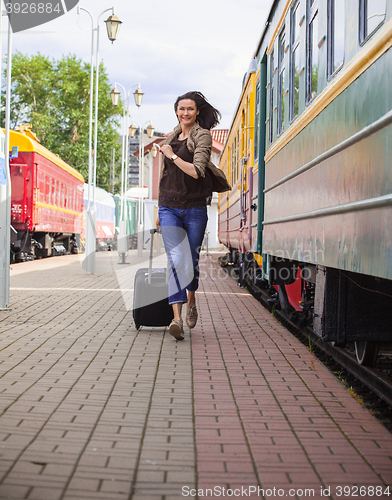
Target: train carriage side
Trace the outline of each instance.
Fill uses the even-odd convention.
[[[325,340],[344,344],[350,340],[356,343],[358,361],[370,365],[376,359],[379,341],[392,341],[392,161],[388,150],[392,137],[392,96],[388,84],[392,76],[392,0],[344,0],[298,0],[274,3],[255,57],[260,65],[266,58],[267,88],[261,95],[266,103],[265,203],[262,230],[262,244],[264,277],[288,290],[300,269],[302,282],[296,300],[311,317],[316,333]]]
[[[115,201],[112,194],[101,188],[95,186],[95,213],[96,249],[99,250],[110,250],[114,248],[115,244],[115,229],[116,207]],[[88,184],[84,184],[84,192],[83,201],[84,209],[86,212],[88,201]],[[82,237],[86,237],[84,228],[82,232]],[[91,189],[90,196],[93,197],[93,189]]]
[[[10,160],[10,167],[12,191],[11,202],[11,223],[13,230],[11,234],[11,251],[14,261],[23,260],[37,256],[49,256],[59,247],[68,252],[76,251],[76,237],[78,221],[82,213],[83,177],[75,170],[41,145],[38,140],[28,127],[22,126],[19,131],[10,131],[10,152],[14,146],[18,146],[18,156]]]
[[[219,166],[225,172],[232,187],[231,191],[219,194],[219,209],[218,229],[219,239],[233,254],[237,252],[244,253],[254,251],[257,239],[257,226],[258,166],[255,162],[254,133],[255,109],[255,65],[253,61],[245,77],[242,94],[221,156]],[[234,254],[231,258],[235,258]]]

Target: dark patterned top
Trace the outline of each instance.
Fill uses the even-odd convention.
[[[212,184],[210,175],[206,175],[205,177],[201,177],[197,168],[198,178],[196,179],[185,173],[172,161],[168,157],[164,157],[165,167],[163,175],[160,182],[159,198],[158,202],[160,206],[179,208],[196,208],[206,206],[211,198],[212,194]],[[187,139],[181,140],[176,136],[170,144],[174,153],[186,162],[193,163],[193,154],[188,150],[187,143]]]

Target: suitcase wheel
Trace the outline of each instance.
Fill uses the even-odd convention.
[[[139,330],[141,325],[137,324],[135,324],[136,331],[137,330]]]

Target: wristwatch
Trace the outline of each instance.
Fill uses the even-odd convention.
[[[170,159],[174,162],[178,157],[178,155],[174,154],[173,154]]]

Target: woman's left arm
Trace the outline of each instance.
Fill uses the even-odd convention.
[[[198,132],[194,140],[195,147],[194,152],[193,163],[200,177],[205,177],[205,172],[211,157],[212,145],[212,138],[210,130],[199,128]]]

